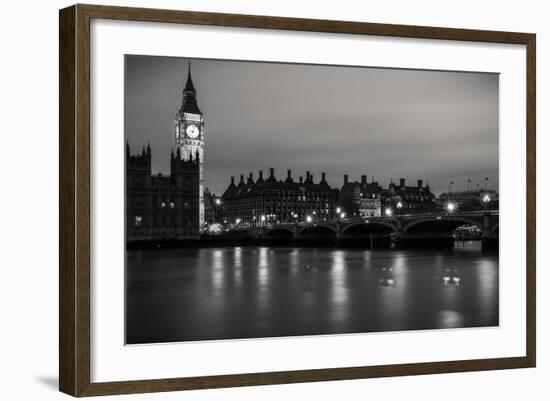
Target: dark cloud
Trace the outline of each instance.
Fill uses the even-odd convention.
[[[387,69],[192,59],[192,75],[206,123],[205,172],[206,186],[216,193],[222,192],[228,184],[230,176],[275,167],[279,177],[285,177],[287,168],[291,168],[295,177],[310,169],[318,179],[322,171],[326,171],[329,184],[341,187],[343,174],[350,174],[350,179],[359,179],[361,174],[366,174],[384,184],[403,176],[414,183],[418,179],[428,180],[433,190],[438,193],[447,189],[449,181],[454,181],[457,188],[465,188],[467,178],[483,186],[484,177],[490,177],[490,186],[498,190],[498,74]],[[187,72],[188,59],[144,56],[126,56],[125,114],[125,134],[133,150],[138,150],[149,141],[153,150],[153,168],[155,172],[169,172],[169,152],[174,145],[172,128],[173,119],[181,101],[181,94]]]

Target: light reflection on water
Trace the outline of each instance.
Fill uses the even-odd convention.
[[[218,248],[127,251],[127,343],[135,343],[282,336],[489,326],[498,325],[498,255],[483,255],[476,242],[467,247],[448,251],[400,250],[365,250],[318,248],[223,247]]]

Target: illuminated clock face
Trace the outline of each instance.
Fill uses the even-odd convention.
[[[187,127],[186,132],[188,136],[189,137],[193,139],[197,138],[199,135],[199,130],[197,126],[195,125],[191,125]]]

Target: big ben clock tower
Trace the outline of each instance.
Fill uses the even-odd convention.
[[[191,73],[190,64],[189,64],[187,81],[183,93],[182,103],[176,115],[174,122],[174,128],[176,147],[181,158],[185,160],[195,160],[199,157],[199,230],[203,233],[204,227],[204,178],[203,174],[204,158],[204,117],[198,106],[196,91],[193,84]]]

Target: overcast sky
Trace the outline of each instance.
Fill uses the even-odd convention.
[[[498,189],[498,74],[467,73],[232,61],[191,59],[192,74],[199,105],[205,117],[205,185],[218,195],[226,189],[231,175],[254,173],[274,167],[278,178],[286,178],[286,170],[291,168],[295,179],[309,169],[318,182],[322,171],[326,171],[328,184],[340,188],[344,174],[349,174],[352,181],[358,180],[363,173],[386,186],[392,179],[406,178],[408,184],[415,185],[417,179],[427,180],[436,194],[447,190],[451,180],[455,190],[465,189],[468,177],[472,180],[471,187],[484,186],[484,177],[490,177],[489,187]],[[180,105],[187,74],[188,59],[167,57],[127,56],[125,80],[125,135],[134,153],[150,142],[152,150],[153,172],[169,173],[170,150],[174,147],[173,120]]]

